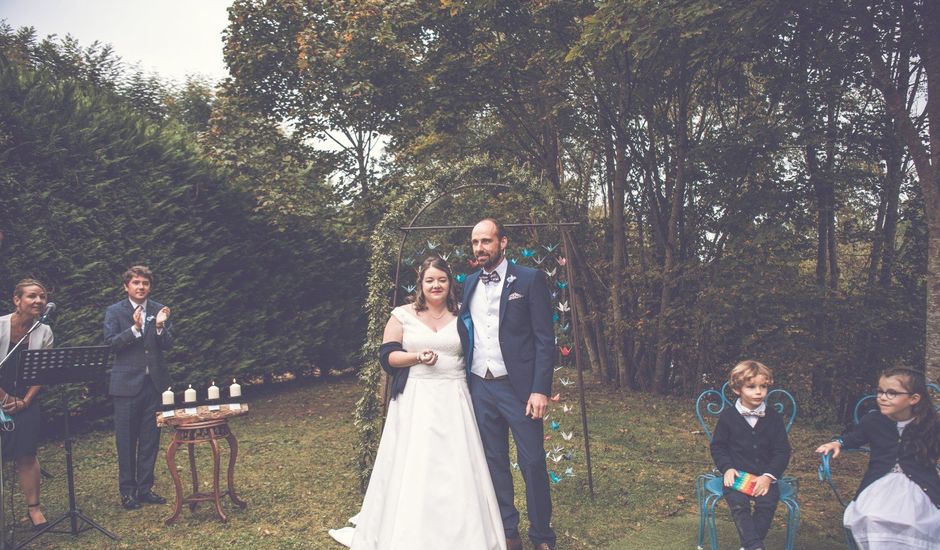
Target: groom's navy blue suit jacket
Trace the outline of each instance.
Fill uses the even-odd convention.
[[[555,354],[551,299],[544,274],[539,270],[521,266],[508,262],[505,280],[501,294],[499,312],[499,344],[514,392],[522,402],[527,402],[531,393],[538,393],[551,396],[552,379]],[[468,276],[465,281],[458,325],[458,330],[464,350],[468,376],[476,376],[471,374],[474,342],[473,323],[470,312],[470,303],[477,288],[481,269]]]

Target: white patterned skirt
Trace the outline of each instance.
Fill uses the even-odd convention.
[[[932,502],[924,491],[901,471],[897,470],[885,475],[871,484],[846,508],[843,523],[850,530],[859,550],[915,549],[919,550],[940,549],[940,510]]]

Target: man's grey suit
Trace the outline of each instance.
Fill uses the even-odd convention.
[[[160,393],[171,384],[162,353],[172,345],[172,331],[168,320],[158,336],[155,324],[155,316],[165,306],[151,299],[147,299],[142,336],[137,337],[132,330],[134,309],[128,298],[107,307],[104,323],[105,342],[111,347],[115,357],[109,383],[109,394],[113,397],[115,432],[119,464],[119,486],[121,494],[135,496],[150,490],[154,482],[154,467],[161,437],[155,417],[160,401]]]

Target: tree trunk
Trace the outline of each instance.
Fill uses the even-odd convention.
[[[896,124],[892,123],[892,133],[889,137],[890,145],[886,155],[886,166],[884,211],[884,220],[881,240],[881,262],[878,281],[880,286],[884,288],[889,288],[891,284],[896,254],[896,242],[899,213],[899,196],[902,177],[903,151],[896,137]]]
[[[922,140],[908,112],[903,98],[891,78],[889,70],[882,57],[872,15],[863,3],[858,4],[855,13],[860,23],[860,36],[871,65],[873,84],[882,92],[887,110],[895,119],[899,125],[900,134],[912,157],[924,200],[928,231],[926,340],[925,345],[925,361],[928,380],[935,382],[940,381],[940,179],[938,173],[940,166],[940,98],[940,2],[925,1],[916,5],[909,0],[902,2],[902,10],[922,9],[919,19],[924,25],[923,29],[915,29],[914,25],[906,26],[901,32],[918,32],[921,46],[920,53],[927,78],[927,109],[929,149]]]
[[[625,191],[627,176],[625,149],[626,145],[619,134],[615,146],[616,159],[613,186],[613,201],[611,205],[611,228],[613,240],[613,248],[611,272],[612,278],[610,296],[610,309],[612,321],[611,339],[614,345],[618,376],[618,386],[622,388],[629,388],[633,375],[623,347],[625,322],[623,318],[623,288],[622,284],[625,268]]]
[[[670,213],[667,231],[665,253],[663,267],[660,306],[657,328],[657,344],[654,371],[654,386],[657,393],[664,394],[668,391],[669,370],[667,362],[669,357],[669,339],[667,319],[672,302],[674,282],[676,274],[679,237],[680,218],[683,214],[683,208],[688,148],[688,90],[679,91],[676,122],[676,130],[675,179],[670,196]]]

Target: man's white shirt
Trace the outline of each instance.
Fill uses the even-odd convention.
[[[488,369],[494,378],[508,375],[499,342],[499,311],[501,294],[506,281],[506,274],[508,266],[508,261],[504,257],[494,270],[499,274],[501,280],[497,283],[485,283],[480,281],[471,299],[470,309],[474,330],[474,345],[471,372],[481,378],[485,377]]]

